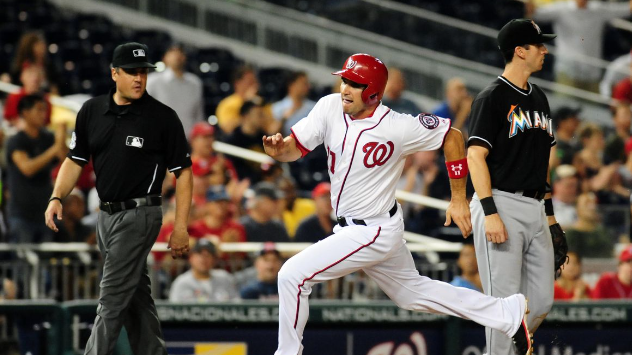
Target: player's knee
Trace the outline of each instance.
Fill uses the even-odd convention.
[[[295,269],[289,266],[289,263],[286,262],[281,268],[278,273],[278,281],[279,285],[289,282],[295,282],[296,277],[295,273]]]
[[[406,300],[394,298],[392,299],[397,306],[402,309],[409,310],[415,310],[418,308],[414,302],[410,302],[409,300]]]

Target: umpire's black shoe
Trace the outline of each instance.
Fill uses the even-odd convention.
[[[528,305],[528,300],[525,296],[525,308],[522,320],[518,329],[512,337],[512,339],[516,347],[517,354],[522,355],[531,355],[533,352],[533,338],[531,333],[530,335],[527,325],[526,317],[529,312]]]

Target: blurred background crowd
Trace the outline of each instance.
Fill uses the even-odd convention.
[[[114,46],[132,40],[147,44],[158,69],[149,74],[147,92],[174,109],[181,120],[191,147],[194,193],[189,229],[192,248],[188,261],[174,261],[163,251],[154,251],[150,257],[156,297],[177,302],[199,302],[244,299],[275,299],[276,275],[288,253],[280,252],[275,243],[314,243],[330,234],[336,222],[332,212],[327,171],[328,154],[322,146],[293,164],[261,163],[216,152],[216,141],[262,153],[261,136],[278,132],[288,135],[293,124],[307,115],[319,97],[340,90],[336,77],[315,79],[301,62],[292,68],[261,63],[256,55],[238,55],[223,46],[201,46],[177,39],[167,30],[127,27],[102,14],[69,10],[62,1],[0,0],[0,78],[1,92],[1,194],[0,247],[0,298],[50,298],[60,300],[98,297],[99,255],[93,251],[39,252],[44,268],[36,295],[24,274],[28,258],[12,244],[53,242],[94,244],[98,199],[91,165],[87,165],[75,190],[65,199],[63,220],[58,221],[59,233],[52,234],[43,224],[43,215],[60,163],[67,152],[76,112],[56,102],[60,97],[78,104],[93,96],[104,94],[113,86],[108,70]],[[571,252],[570,260],[556,284],[556,299],[632,298],[632,252],[630,241],[632,170],[632,86],[631,33],[611,26],[611,19],[630,19],[632,1],[508,1],[497,7],[490,1],[400,1],[404,5],[496,29],[512,18],[528,16],[537,20],[546,32],[557,33],[556,54],[536,80],[549,80],[602,103],[599,117],[562,93],[557,96],[552,115],[557,143],[550,158],[555,216],[566,231]],[[394,10],[381,10],[371,1],[328,1],[268,0],[270,4],[363,29],[404,43],[490,65],[500,75],[503,60],[494,46],[484,46],[490,39],[451,35],[406,14],[393,26]],[[389,79],[383,103],[397,111],[414,115],[427,111],[449,119],[466,134],[471,103],[478,91],[469,86],[467,68],[438,85],[385,61],[389,68]],[[450,199],[449,183],[441,152],[423,152],[408,156],[398,189],[443,200]],[[481,290],[473,247],[467,239],[460,253],[415,253],[421,272],[454,284]],[[402,201],[407,231],[454,242],[464,242],[457,229],[443,226],[445,211]],[[312,297],[342,299],[384,299],[384,294],[361,272],[318,287]],[[168,175],[163,184],[164,219],[158,242],[167,242],[173,227],[174,176]],[[264,242],[262,250],[222,252],[222,243]],[[174,8],[162,1],[148,1],[153,16],[163,16]],[[208,26],[244,27],[214,16]],[[411,87],[423,96],[434,85],[431,100],[408,94]],[[184,8],[171,14],[187,25],[187,13]],[[567,57],[592,58],[578,64]],[[584,64],[594,62],[608,64],[601,68]],[[331,59],[334,68],[344,62]],[[248,43],[248,31],[240,35]],[[335,59],[352,53],[338,53]]]

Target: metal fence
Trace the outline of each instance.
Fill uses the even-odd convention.
[[[47,299],[59,301],[66,301],[98,298],[102,266],[102,261],[95,249],[93,252],[82,251],[78,252],[37,252],[31,249],[26,254],[22,248],[14,252],[4,252],[3,260],[0,264],[0,280],[7,277],[17,285],[19,299]],[[362,272],[357,272],[315,289],[312,298],[319,299],[384,299],[385,297],[375,282],[369,278]],[[152,294],[157,299],[168,299],[169,290],[174,279],[188,269],[188,262],[184,260],[173,260],[167,257],[158,261],[151,254],[148,260],[148,269],[152,285]],[[449,282],[457,272],[457,266],[453,260],[433,263],[422,257],[417,260],[417,267],[421,274],[439,280]],[[255,279],[256,274],[251,258],[230,260],[218,259],[217,267],[233,270],[238,288]]]

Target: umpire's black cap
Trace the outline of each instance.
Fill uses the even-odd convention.
[[[539,27],[533,20],[527,19],[513,19],[504,26],[499,32],[497,37],[499,49],[503,52],[513,50],[516,46],[520,46],[528,44],[539,44],[548,42],[557,37],[553,34],[542,34],[542,33]]]
[[[144,44],[133,42],[118,45],[114,51],[112,63],[112,67],[118,67],[126,69],[129,68],[157,68],[148,61],[148,47]]]

